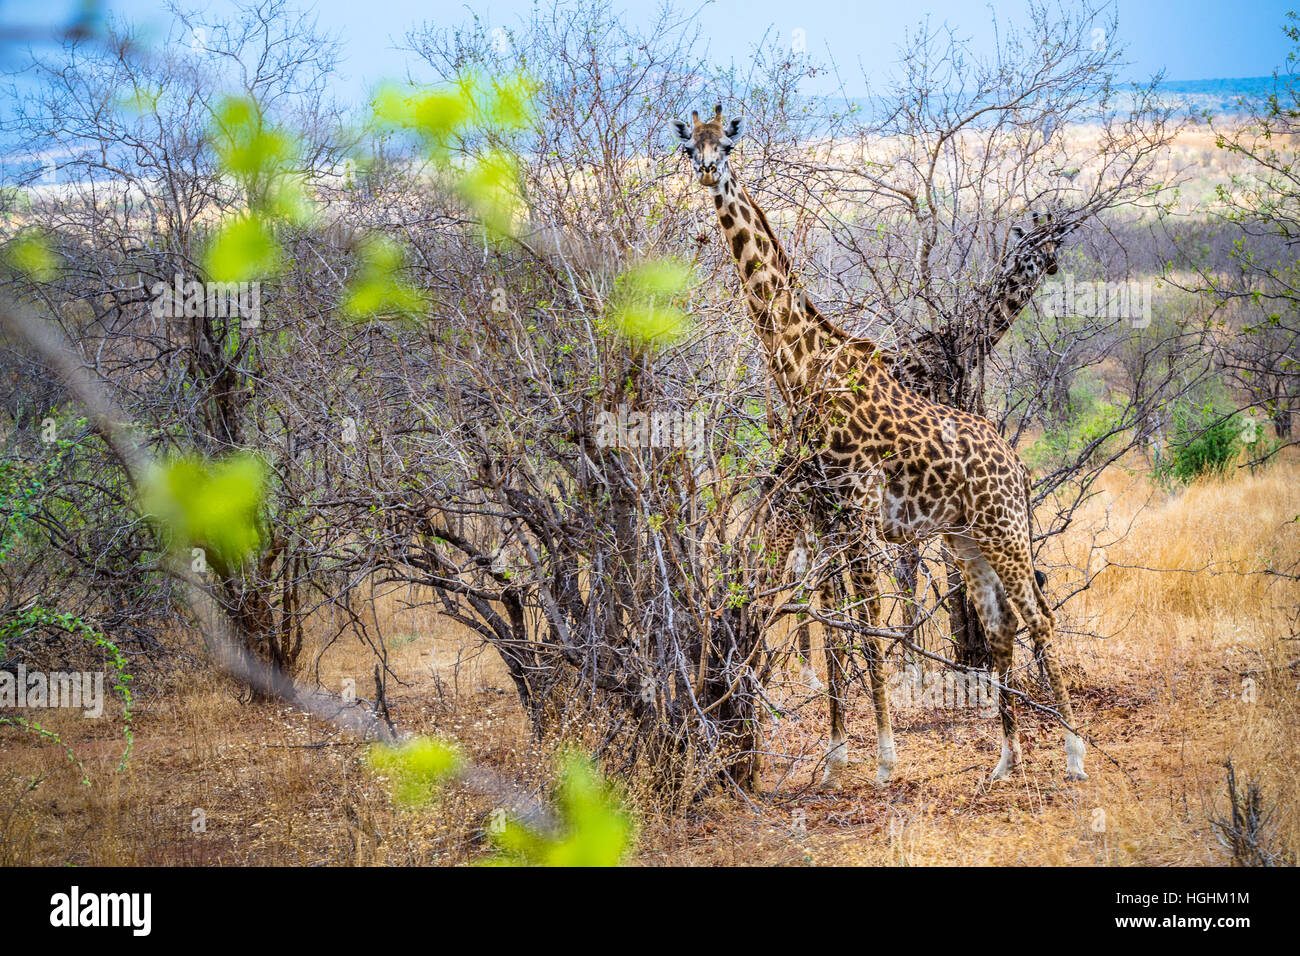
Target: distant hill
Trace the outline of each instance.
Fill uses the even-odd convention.
[[[1215,114],[1236,113],[1242,110],[1242,101],[1257,101],[1265,99],[1274,91],[1277,81],[1273,76],[1258,77],[1163,81],[1159,88],[1166,101],[1182,110],[1197,112],[1208,110]]]
[[[1257,101],[1266,98],[1275,88],[1277,81],[1273,76],[1163,81],[1159,88],[1161,97],[1179,112],[1199,114],[1207,110],[1218,116],[1242,112],[1242,101]],[[58,162],[74,154],[68,149],[47,150],[35,153],[4,149],[5,139],[0,133],[0,184],[11,185],[18,179],[31,184],[30,175],[37,174],[36,185],[50,186],[64,181],[65,177],[56,170]],[[838,112],[844,108],[844,100],[833,103],[807,98],[813,116],[827,109]],[[874,105],[885,110],[888,105],[879,99],[868,97],[850,101],[858,108],[869,112]],[[1122,93],[1117,106],[1123,108],[1124,100]],[[814,129],[818,128],[818,121],[814,120]]]

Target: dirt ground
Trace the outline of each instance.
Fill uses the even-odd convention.
[[[653,790],[653,780],[628,784],[640,827],[632,862],[649,865],[822,864],[1122,865],[1221,864],[1230,860],[1210,821],[1228,813],[1224,760],[1232,758],[1240,783],[1257,782],[1270,812],[1269,846],[1293,859],[1300,844],[1300,655],[1295,627],[1300,586],[1266,571],[1289,567],[1300,552],[1300,463],[1288,459],[1261,471],[1169,493],[1115,466],[1074,533],[1058,543],[1047,566],[1107,562],[1091,588],[1076,595],[1058,612],[1060,651],[1068,665],[1078,716],[1092,738],[1085,784],[1067,784],[1059,730],[1021,709],[1025,762],[1013,781],[990,787],[986,778],[998,755],[997,719],[970,708],[910,705],[894,711],[900,761],[893,783],[875,787],[874,724],[868,699],[855,685],[849,718],[852,761],[844,788],[826,792],[815,784],[825,743],[825,702],[789,670],[773,690],[793,713],[767,732],[772,751],[761,795],[752,802],[720,792],[682,814],[667,814],[636,794]],[[29,712],[69,747],[12,726],[0,726],[0,864],[460,864],[487,853],[484,823],[494,808],[491,799],[453,786],[428,810],[397,809],[363,764],[360,746],[286,707],[245,702],[235,687],[198,665],[164,679],[142,677],[133,725],[135,749],[121,771],[123,719],[86,720],[65,711]],[[551,776],[553,746],[532,741],[504,670],[494,656],[428,609],[403,610],[389,598],[380,619],[401,684],[390,687],[395,720],[405,730],[454,737],[474,760],[527,789],[543,787]],[[314,655],[322,686],[338,691],[351,676],[359,696],[369,696],[373,663],[366,648],[340,641]],[[1061,566],[1052,572],[1051,593],[1063,593],[1078,573]]]

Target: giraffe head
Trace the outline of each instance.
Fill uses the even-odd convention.
[[[698,112],[692,112],[692,124],[689,128],[684,121],[676,120],[674,124],[682,144],[682,151],[691,158],[697,178],[701,184],[716,191],[724,187],[730,176],[728,155],[741,134],[742,122],[739,118],[734,118],[724,125],[721,105],[717,105],[712,120],[701,122]]]
[[[1026,256],[1026,263],[1035,272],[1040,269],[1048,275],[1056,275],[1058,271],[1057,255],[1063,239],[1074,229],[1074,225],[1057,223],[1051,211],[1040,215],[1039,211],[1033,211],[1031,232],[1026,242],[1026,231],[1018,226],[1011,229],[1011,238],[1014,246],[1025,245],[1027,252],[1037,250],[1037,257]]]

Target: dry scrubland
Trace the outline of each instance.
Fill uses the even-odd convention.
[[[1119,466],[1110,470],[1078,531],[1059,545],[1076,566],[1084,563],[1098,524],[1128,534],[1104,550],[1109,566],[1062,613],[1062,651],[1073,668],[1077,708],[1100,747],[1089,751],[1089,782],[1067,786],[1057,730],[1025,717],[1026,766],[1012,783],[988,789],[983,782],[997,755],[996,720],[965,711],[929,708],[898,710],[900,777],[884,791],[872,787],[874,731],[868,703],[856,687],[849,725],[856,760],[848,787],[832,793],[810,786],[825,724],[824,708],[816,701],[775,731],[774,749],[807,757],[770,765],[763,799],[752,809],[731,796],[712,796],[681,818],[659,813],[650,797],[654,781],[633,780],[628,796],[641,812],[636,862],[684,864],[1212,864],[1226,862],[1208,819],[1227,810],[1223,760],[1231,756],[1241,778],[1254,777],[1272,806],[1276,848],[1300,849],[1300,757],[1296,611],[1300,587],[1277,577],[1227,572],[1290,564],[1300,548],[1300,461],[1293,457],[1261,471],[1167,493]],[[183,682],[140,681],[135,754],[119,774],[121,721],[43,714],[85,763],[90,788],[58,747],[0,727],[0,862],[8,864],[462,864],[487,851],[482,829],[493,802],[454,788],[430,811],[397,810],[360,763],[361,750],[313,721],[275,705],[248,704],[220,677],[196,670]],[[406,684],[393,690],[394,717],[405,729],[454,736],[479,760],[526,786],[545,785],[554,741],[531,742],[507,679],[496,659],[427,608],[404,611],[396,594],[378,602],[395,670]],[[316,655],[323,685],[337,690],[351,676],[366,697],[371,664],[367,650],[341,642]],[[193,810],[206,814],[206,833],[192,832]],[[1255,702],[1243,701],[1246,677],[1255,680]],[[1070,571],[1054,572],[1053,587],[1068,587]],[[785,693],[807,696],[791,674]],[[1087,631],[1114,634],[1107,641],[1081,635]]]
[[[788,671],[776,694],[798,714],[768,732],[772,749],[798,758],[772,761],[756,807],[725,793],[709,797],[682,817],[665,814],[654,804],[654,780],[632,778],[627,795],[640,819],[634,861],[646,864],[1221,864],[1229,861],[1208,821],[1227,812],[1224,760],[1231,756],[1240,779],[1257,781],[1272,811],[1273,846],[1296,857],[1300,845],[1300,640],[1297,636],[1300,585],[1258,570],[1291,568],[1300,550],[1300,456],[1289,454],[1265,469],[1172,492],[1151,486],[1143,460],[1111,468],[1072,529],[1043,555],[1055,594],[1069,593],[1083,567],[1109,566],[1057,614],[1079,717],[1100,746],[1088,751],[1089,782],[1066,785],[1059,730],[1021,711],[1026,761],[1015,781],[989,790],[984,782],[998,754],[997,718],[935,707],[895,711],[900,757],[897,779],[885,790],[874,789],[874,721],[860,685],[854,685],[849,718],[853,764],[846,788],[826,793],[812,785],[825,744],[826,708]],[[183,669],[138,672],[134,754],[121,773],[121,715],[93,721],[55,711],[30,715],[61,735],[85,767],[91,787],[58,745],[0,725],[0,864],[458,864],[487,853],[484,826],[494,801],[452,787],[430,811],[397,810],[361,763],[362,748],[287,707],[246,703],[236,688],[194,659]],[[551,740],[531,740],[504,667],[474,638],[404,591],[378,598],[374,609],[401,684],[389,681],[394,720],[406,731],[454,736],[476,760],[527,788],[546,787],[559,737],[583,742],[585,728],[571,725]],[[1230,169],[1208,130],[1185,131],[1169,152],[1170,170],[1188,175],[1180,199],[1194,209]],[[351,677],[363,698],[373,689],[371,651],[342,639],[322,649],[328,629],[321,626],[305,670],[335,692]],[[182,653],[193,654],[196,638],[178,631],[171,639]],[[193,832],[195,810],[206,816],[206,831]]]

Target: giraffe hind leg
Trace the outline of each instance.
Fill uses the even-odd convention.
[[[797,646],[800,659],[799,680],[808,688],[810,693],[819,693],[824,687],[813,666],[810,630],[809,622],[803,622],[799,626],[796,637]]]
[[[947,540],[956,558],[969,594],[990,642],[996,678],[999,686],[993,688],[992,693],[999,715],[1002,735],[1000,759],[989,778],[995,782],[1009,778],[1022,760],[1013,698],[1000,688],[1008,685],[1014,656],[1015,617],[1000,579],[989,562],[970,539],[952,535]]]
[[[875,635],[864,635],[862,642],[867,665],[877,729],[877,786],[885,786],[892,779],[897,760],[888,695],[887,665],[881,639]],[[855,566],[853,581],[857,599],[863,603],[867,626],[877,627],[882,623],[880,593],[874,565],[867,560]]]
[[[796,644],[800,661],[799,680],[806,685],[811,693],[816,693],[824,688],[817,676],[812,661],[810,627],[809,621],[800,622],[796,635]],[[792,572],[796,583],[802,582],[807,572],[810,558],[811,542],[806,532],[800,532],[793,543],[792,556]]]
[[[843,771],[849,761],[849,752],[844,720],[845,692],[847,677],[845,666],[847,656],[844,638],[838,629],[827,627],[825,631],[826,648],[827,693],[830,722],[830,738],[826,755],[822,786],[832,789],[840,786]],[[831,606],[842,607],[843,584],[837,570],[827,584],[825,592]]]
[[[1067,779],[1074,781],[1087,780],[1083,765],[1085,746],[1083,739],[1070,728],[1077,728],[1069,695],[1054,650],[1054,621],[1050,607],[1042,593],[1038,580],[1038,572],[1033,570],[1028,560],[1017,561],[1003,560],[999,573],[1009,596],[1029,630],[1035,650],[1044,662],[1058,712],[1067,727],[1064,734],[1067,771]]]

